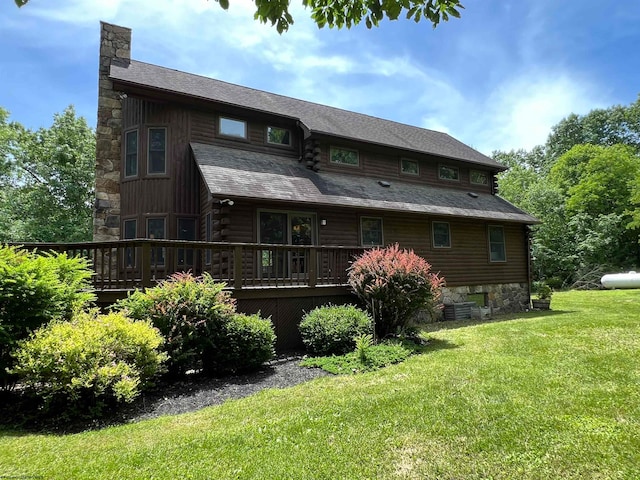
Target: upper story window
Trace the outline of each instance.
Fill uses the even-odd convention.
[[[451,248],[451,240],[450,227],[449,223],[445,222],[433,222],[432,225],[433,247],[438,248]]]
[[[124,171],[125,177],[132,177],[138,175],[138,130],[134,130],[125,133],[125,166]]]
[[[220,117],[219,122],[219,131],[220,135],[228,136],[245,139],[247,138],[247,125],[245,121],[223,117]]]
[[[503,227],[499,226],[489,226],[488,229],[490,260],[492,262],[506,262],[506,251],[504,231]]]
[[[166,173],[166,128],[149,128],[148,149],[148,161],[147,172],[150,174],[162,174]]]
[[[419,166],[417,161],[409,159],[403,158],[401,160],[401,173],[409,175],[419,175]]]
[[[361,227],[361,242],[363,246],[383,246],[383,225],[382,218],[368,217],[361,217],[360,221]]]
[[[282,128],[269,126],[267,129],[267,142],[270,144],[289,146],[291,145],[291,133],[289,130]]]
[[[459,181],[459,168],[446,165],[440,165],[438,171],[439,179],[455,181]]]
[[[359,155],[357,150],[348,149],[339,147],[330,147],[330,162],[337,164],[353,166],[359,166]]]
[[[488,185],[489,183],[488,173],[486,172],[479,171],[475,170],[471,170],[470,175],[470,181],[472,184],[483,185]]]

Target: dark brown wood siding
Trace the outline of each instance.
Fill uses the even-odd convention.
[[[319,140],[321,151],[319,168],[323,171],[345,174],[353,174],[389,180],[399,180],[404,182],[425,184],[447,188],[461,189],[482,192],[491,192],[492,172],[485,167],[477,166],[471,167],[461,162],[450,160],[439,159],[433,156],[424,154],[406,153],[380,147],[359,145],[346,142],[338,142],[325,139]],[[335,164],[330,162],[330,153],[331,147],[337,147],[346,148],[358,151],[359,165],[357,166]],[[438,171],[440,165],[452,166],[459,170],[459,180],[455,181],[439,180]],[[403,158],[418,162],[419,170],[418,175],[410,175],[401,172],[401,162]],[[487,185],[472,184],[470,180],[471,170],[476,170],[487,174],[488,180]]]
[[[121,190],[122,216],[137,215],[139,223],[145,226],[145,218],[163,216],[166,220],[166,237],[177,238],[177,218],[197,217],[200,211],[199,184],[199,173],[189,150],[191,120],[189,112],[172,104],[158,103],[144,99],[126,98],[123,110],[123,126],[125,131],[138,129],[138,175],[132,178],[122,179]],[[149,128],[166,128],[166,173],[158,175],[147,174],[148,136]],[[145,234],[144,226],[141,232]]]
[[[398,243],[401,247],[412,249],[431,264],[434,272],[441,272],[450,286],[527,282],[527,250],[524,225],[459,219],[410,214],[401,214],[376,211],[360,212],[353,209],[325,208],[307,208],[273,204],[239,202],[231,208],[228,240],[234,242],[257,242],[257,210],[296,211],[316,214],[318,222],[318,244],[330,246],[360,246],[360,217],[365,216],[383,218],[383,244],[388,245]],[[489,258],[488,231],[489,224],[504,227],[507,262],[491,262]],[[448,222],[450,226],[451,248],[436,248],[432,246],[432,221]],[[322,220],[326,220],[326,225],[321,225]]]

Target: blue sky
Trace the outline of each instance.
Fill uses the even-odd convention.
[[[132,55],[134,59],[251,87],[446,132],[487,154],[497,149],[530,148],[545,141],[551,127],[571,112],[583,114],[594,108],[635,102],[640,92],[640,1],[604,2],[600,0],[463,0],[462,17],[433,28],[427,24],[404,20],[382,23],[380,28],[369,30],[363,25],[347,30],[317,29],[298,0],[293,0],[294,25],[283,35],[253,19],[253,2],[246,0],[230,0],[231,8],[225,12],[212,0],[33,0],[20,10],[9,0],[0,3],[0,105],[11,112],[11,119],[31,128],[51,125],[53,115],[71,104],[94,127],[96,118],[99,20],[133,28]]]

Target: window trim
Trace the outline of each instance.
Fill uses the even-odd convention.
[[[124,155],[123,174],[123,178],[127,179],[134,178],[139,176],[140,166],[140,137],[139,128],[127,130],[124,134]],[[128,139],[129,135],[135,133],[136,135],[136,145],[135,158],[136,164],[135,173],[127,176],[127,166],[129,155],[134,155],[128,152]]]
[[[420,169],[419,162],[416,160],[409,158],[403,157],[401,158],[400,159],[400,173],[403,175],[415,176],[419,176],[420,174]],[[406,171],[403,168],[403,162],[406,162],[404,161],[408,162],[415,163],[417,170],[415,173]]]
[[[471,171],[470,169],[469,179],[470,183],[474,185],[487,186],[489,185],[489,178],[490,176],[488,172],[480,170],[472,169]],[[476,182],[473,181],[473,174],[475,173],[479,173],[484,175],[486,179],[486,183]]]
[[[446,164],[439,164],[438,167],[438,179],[450,182],[460,182],[460,168]],[[457,175],[457,178],[453,179],[444,177],[441,175],[441,171],[442,167],[451,169],[456,171]]]
[[[291,130],[283,127],[279,127],[274,125],[267,125],[265,129],[265,140],[267,144],[273,146],[283,148],[291,148],[293,144],[292,134]],[[271,142],[269,139],[269,129],[275,129],[282,130],[288,132],[289,143],[283,143]]]
[[[227,138],[239,140],[248,140],[248,121],[232,117],[228,117],[220,115],[218,118],[218,135]],[[238,135],[230,133],[224,133],[222,130],[222,126],[223,120],[227,120],[233,122],[242,123],[244,127],[244,135]]]
[[[489,263],[507,263],[506,237],[503,225],[487,225],[487,240],[489,259]],[[494,229],[500,229],[502,236],[502,241],[501,243],[503,251],[503,259],[494,260],[492,256],[492,251],[491,230]]]
[[[359,238],[360,236],[360,245],[367,247],[380,247],[384,246],[384,224],[383,217],[365,216],[360,216],[359,227],[360,232]],[[377,244],[365,244],[364,237],[363,220],[380,220],[380,237],[381,243]]]
[[[452,242],[451,227],[449,222],[439,221],[432,221],[432,226],[431,230],[432,236],[432,247],[438,249],[452,249]],[[448,241],[448,245],[436,245],[435,232],[435,225],[437,224],[446,225],[447,227]]]
[[[331,145],[329,151],[329,163],[335,165],[353,168],[360,168],[360,161],[359,150],[345,147]],[[334,150],[341,150],[348,151],[356,153],[357,164],[353,164],[337,162],[333,160],[333,154]]]
[[[147,159],[147,166],[146,170],[148,175],[153,176],[158,176],[167,175],[168,173],[167,150],[168,152],[168,128],[165,126],[147,126]],[[164,130],[165,135],[164,138],[164,168],[162,172],[151,172],[150,170],[151,160],[150,162],[151,144],[151,130]]]

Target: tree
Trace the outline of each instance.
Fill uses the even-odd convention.
[[[638,264],[638,228],[640,224],[638,209],[640,202],[640,158],[632,146],[624,145],[605,146],[586,144],[579,144],[571,148],[557,159],[549,160],[544,147],[537,147],[531,151],[494,152],[493,158],[512,168],[498,176],[500,195],[540,219],[541,223],[532,227],[532,257],[535,277],[551,280],[559,286],[595,284],[605,270],[629,269]]]
[[[448,21],[450,17],[460,18],[460,9],[464,8],[459,0],[310,0],[302,0],[303,5],[311,10],[311,17],[320,29],[325,26],[343,28],[359,24],[363,19],[368,29],[378,25],[385,17],[391,20],[397,20],[402,13],[408,19],[418,22],[424,19],[429,22],[435,27],[442,21]],[[254,18],[263,23],[274,25],[279,33],[286,31],[295,22],[289,11],[290,0],[254,0],[256,7]],[[224,10],[228,9],[230,0],[216,0]],[[29,0],[14,0],[17,6],[21,7],[27,4]]]
[[[83,118],[77,118],[74,109],[71,105],[61,114],[55,114],[53,124],[49,129],[42,128],[36,131],[27,130],[18,123],[6,124],[6,114],[4,120],[0,119],[0,152],[4,173],[2,177],[3,188],[0,194],[0,241],[23,241],[68,242],[90,240],[92,235],[92,209],[95,163],[95,134]]]
[[[602,215],[611,213],[622,214],[628,213],[633,207],[631,197],[636,176],[640,171],[640,158],[634,152],[632,148],[624,145],[616,145],[609,147],[593,145],[577,145],[560,157],[550,172],[549,180],[561,190],[566,197],[567,210],[571,213],[587,213],[593,216]]]
[[[572,113],[553,127],[545,146],[547,155],[551,160],[555,160],[575,146],[582,144],[609,146],[620,144],[631,146],[636,152],[640,152],[640,95],[635,102],[628,106],[617,105],[604,109],[594,109],[587,114],[580,116]]]

